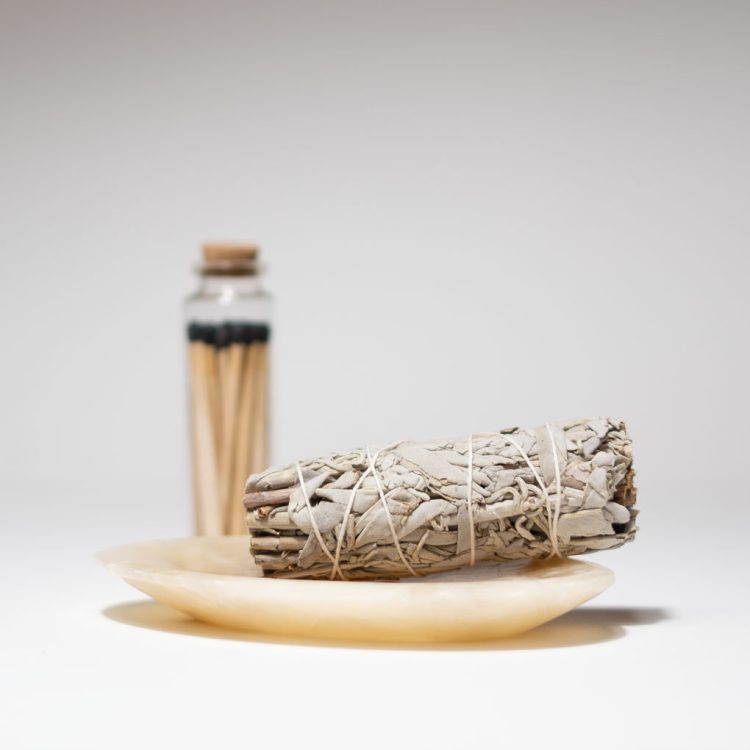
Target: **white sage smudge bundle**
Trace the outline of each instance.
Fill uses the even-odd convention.
[[[419,575],[459,568],[479,562],[567,556],[617,547],[632,539],[637,531],[631,445],[624,423],[600,418],[524,430],[516,428],[440,442],[397,442],[377,451],[366,449],[328,455],[250,476],[246,486],[245,504],[252,554],[266,576],[290,578],[380,579]]]

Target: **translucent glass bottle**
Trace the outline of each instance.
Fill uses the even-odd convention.
[[[245,533],[243,489],[248,474],[262,470],[268,463],[269,429],[269,345],[271,329],[272,298],[260,285],[256,247],[248,245],[211,244],[203,247],[203,262],[198,269],[201,279],[200,288],[186,300],[185,314],[189,355],[190,425],[193,498],[196,534],[211,535]]]

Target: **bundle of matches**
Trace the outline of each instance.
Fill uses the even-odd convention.
[[[245,526],[245,512],[239,501],[247,475],[264,467],[267,462],[268,440],[268,343],[270,330],[268,325],[238,322],[212,323],[191,322],[188,326],[188,338],[190,343],[191,415],[195,525],[198,534],[214,535],[243,533]]]

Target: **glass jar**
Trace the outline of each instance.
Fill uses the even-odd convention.
[[[245,532],[244,487],[248,475],[262,470],[268,465],[269,431],[269,345],[271,329],[272,297],[261,287],[257,263],[258,249],[251,245],[212,244],[203,246],[203,262],[197,270],[201,277],[199,288],[185,302],[185,315],[189,353],[189,396],[193,500],[195,515],[195,532],[200,535],[240,534]]]

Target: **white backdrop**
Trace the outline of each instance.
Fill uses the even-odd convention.
[[[35,477],[182,480],[185,471],[181,299],[194,284],[190,272],[204,238],[246,238],[261,242],[278,304],[275,374],[275,459],[282,460],[370,441],[446,435],[595,414],[626,418],[634,435],[642,477],[687,470],[710,477],[719,465],[732,473],[745,456],[747,273],[749,155],[747,4],[686,3],[522,3],[218,3],[3,3],[1,184],[4,347],[2,471]],[[693,460],[694,440],[701,440],[700,461]]]
[[[16,583],[16,639],[6,638],[17,681],[10,747],[59,747],[26,731],[44,731],[32,713],[45,689],[50,728],[75,720],[58,695],[97,709],[101,721],[118,722],[123,703],[154,713],[150,695],[132,693],[147,659],[154,692],[174,683],[175,665],[194,664],[211,686],[220,662],[238,686],[232,697],[195,692],[187,680],[164,736],[194,705],[246,711],[235,643],[184,646],[169,634],[136,636],[99,616],[101,607],[133,595],[93,576],[90,554],[107,544],[189,532],[181,299],[192,289],[199,245],[206,239],[254,240],[261,244],[277,306],[274,359],[274,457],[278,462],[369,442],[446,436],[590,415],[624,418],[633,434],[642,512],[639,541],[605,559],[619,573],[605,621],[614,623],[627,606],[707,608],[708,615],[686,615],[605,652],[619,667],[593,660],[585,673],[576,649],[505,655],[341,655],[368,673],[381,697],[404,664],[436,684],[450,674],[489,698],[492,669],[534,692],[543,676],[577,675],[604,733],[613,727],[606,694],[592,690],[601,675],[627,672],[622,692],[653,725],[663,720],[669,695],[676,729],[663,726],[661,746],[730,747],[747,657],[747,611],[727,583],[717,585],[701,556],[719,554],[740,588],[746,583],[748,369],[747,335],[750,216],[750,4],[743,2],[295,2],[35,2],[1,0],[0,7],[0,318],[3,322],[0,436],[4,570],[32,549],[41,562]],[[318,675],[326,656],[241,644],[252,657]],[[549,723],[528,714],[541,742],[570,720],[557,696],[546,697]],[[96,723],[69,725],[70,748],[99,747]],[[686,672],[699,642],[719,644],[696,668],[698,683]],[[457,712],[478,710],[470,694],[456,698]],[[61,643],[41,647],[53,618]],[[617,737],[629,748],[637,746],[634,724]],[[116,689],[98,690],[114,673],[127,675]],[[463,741],[465,722],[442,737]],[[356,713],[355,695],[338,697]],[[429,711],[429,690],[415,705]]]

